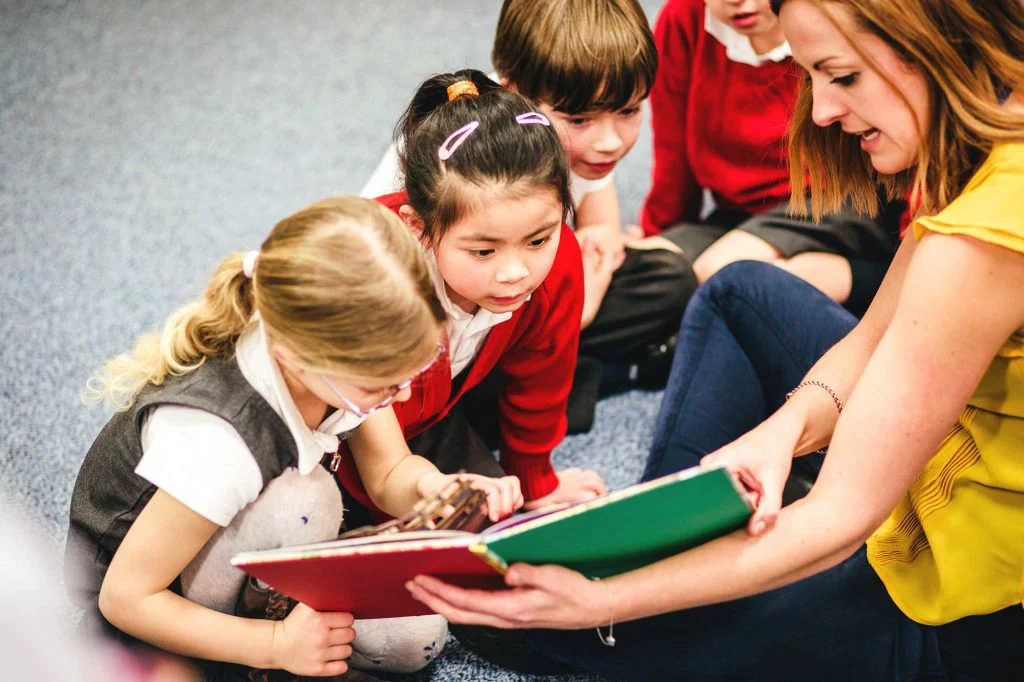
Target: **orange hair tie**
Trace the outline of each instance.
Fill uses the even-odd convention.
[[[470,96],[474,97],[479,96],[479,92],[475,84],[469,80],[461,80],[447,87],[448,102],[455,100],[462,96]]]

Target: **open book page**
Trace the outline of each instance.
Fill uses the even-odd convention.
[[[724,468],[695,468],[620,490],[605,497],[582,503],[486,534],[482,537],[492,566],[520,562],[535,564],[557,564],[577,570],[591,577],[608,577],[657,561],[744,526],[752,511],[733,475]]]
[[[262,562],[357,554],[399,551],[405,546],[415,546],[423,549],[468,546],[474,543],[478,536],[467,532],[448,530],[426,530],[322,542],[305,545],[299,545],[269,550],[246,552],[238,554],[232,560],[233,565],[249,564]]]

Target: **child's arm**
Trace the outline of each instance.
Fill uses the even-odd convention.
[[[646,234],[655,234],[679,222],[694,221],[699,217],[702,195],[689,161],[686,145],[689,89],[693,56],[690,33],[699,31],[704,8],[694,17],[693,2],[668,2],[658,17],[654,32],[659,58],[658,74],[650,95],[653,160],[652,185],[641,213],[641,226]]]
[[[519,477],[529,507],[560,501],[577,501],[608,492],[596,472],[575,469],[556,473],[551,462],[551,451],[560,443],[566,432],[566,410],[575,367],[579,341],[579,324],[582,308],[583,277],[578,246],[567,226],[562,227],[555,262],[542,286],[534,292],[530,305],[519,323],[529,330],[499,360],[497,367],[505,378],[499,405],[501,425],[501,462],[504,470]]]
[[[283,621],[270,621],[237,617],[206,608],[172,592],[168,588],[216,532],[219,527],[169,495],[158,489],[132,525],[112,560],[99,593],[99,608],[106,619],[123,632],[173,653],[204,659],[237,663],[258,668],[283,668],[299,675],[338,675],[348,670],[345,660],[351,653],[350,643],[354,637],[351,613],[318,613],[301,604]]]
[[[494,521],[510,514],[523,504],[518,478],[509,476],[498,479],[472,474],[442,474],[431,461],[410,452],[404,434],[393,409],[389,407],[373,413],[348,439],[349,449],[355,463],[364,487],[372,502],[382,511],[395,518],[409,511],[422,497],[433,494],[450,481],[459,477],[473,481],[471,486],[487,493],[488,516]]]
[[[586,194],[582,198],[576,212],[576,232],[579,242],[581,233],[598,240],[607,252],[614,254],[620,252],[624,247],[621,231],[620,209],[614,180],[611,180],[607,185],[598,190]]]
[[[575,234],[582,251],[584,271],[584,302],[581,320],[581,328],[586,329],[595,318],[610,285],[612,273],[620,266],[624,258],[624,245],[620,227],[619,207],[614,180],[604,187],[583,197],[577,210],[577,227]]]

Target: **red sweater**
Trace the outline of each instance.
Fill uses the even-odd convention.
[[[756,213],[771,209],[789,198],[790,190],[786,143],[786,133],[801,80],[801,70],[790,58],[778,63],[770,61],[756,67],[732,61],[727,56],[725,46],[704,29],[705,0],[668,0],[657,20],[655,34],[660,60],[657,78],[650,95],[652,119],[654,165],[652,186],[640,216],[644,232],[652,235],[681,221],[697,222],[701,207],[703,187],[711,191],[718,207]]]
[[[505,471],[520,478],[524,497],[528,500],[545,496],[554,490],[558,481],[550,460],[551,451],[560,443],[566,433],[566,408],[576,363],[583,301],[583,277],[581,257],[577,241],[568,226],[563,224],[554,263],[547,277],[510,319],[491,328],[473,363],[464,372],[468,373],[459,390],[453,393],[450,358],[446,353],[412,385],[412,396],[407,402],[393,404],[406,440],[416,436],[443,419],[466,391],[477,385],[496,367],[504,376],[504,387],[499,402],[501,464]],[[384,516],[371,502],[362,484],[352,458],[344,451],[338,471],[339,480],[348,493],[379,518]],[[376,200],[396,212],[408,199],[403,191],[380,197]]]

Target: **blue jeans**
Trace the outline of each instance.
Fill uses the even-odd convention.
[[[788,586],[757,596],[615,625],[616,647],[603,647],[594,631],[532,631],[527,635],[532,645],[551,658],[613,679],[710,682],[751,680],[808,681],[845,680],[902,682],[944,679],[934,629],[918,625],[898,611],[862,551],[831,569]],[[769,264],[743,262],[726,267],[695,294],[684,316],[674,363],[644,477],[649,479],[697,464],[701,456],[720,447],[758,424],[781,404],[787,391],[798,383],[814,362],[854,326],[856,319],[815,289]]]
[[[811,286],[771,265],[746,261],[725,268],[694,295],[681,326],[672,370],[655,427],[654,438],[642,480],[648,480],[697,465],[701,457],[729,443],[761,423],[784,403],[786,393],[800,382],[814,363],[854,327],[858,319]],[[812,457],[795,459],[795,464],[805,459],[820,469],[820,461]]]

